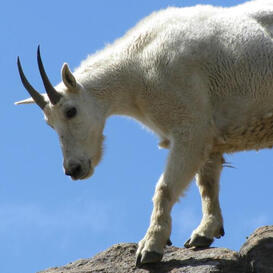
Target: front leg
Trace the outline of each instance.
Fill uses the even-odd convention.
[[[137,266],[147,263],[151,263],[158,262],[162,259],[164,246],[165,247],[169,240],[171,231],[171,209],[180,196],[187,187],[206,158],[208,148],[211,147],[210,143],[206,142],[202,134],[188,134],[188,138],[185,139],[185,134],[178,134],[171,142],[171,148],[167,166],[165,173],[160,178],[157,184],[153,200],[154,207],[152,213],[149,227],[145,236],[139,243],[137,253]]]
[[[154,206],[149,227],[144,238],[138,243],[137,258],[136,265],[139,266],[145,263],[152,263],[157,262],[161,260],[163,255],[163,249],[168,242],[171,230],[171,218],[170,214],[171,208],[173,202],[171,193],[168,186],[164,182],[164,174],[162,174],[158,182],[156,187],[155,192],[153,199]]]

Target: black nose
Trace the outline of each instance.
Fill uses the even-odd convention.
[[[80,164],[74,164],[70,166],[68,170],[67,168],[65,171],[65,174],[74,178],[76,178],[80,176],[82,172],[82,168]]]

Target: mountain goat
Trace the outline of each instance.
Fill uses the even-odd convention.
[[[16,104],[35,103],[44,111],[46,122],[58,132],[63,154],[65,174],[76,180],[91,177],[102,155],[103,131],[106,119],[112,115],[125,115],[130,116],[141,122],[155,132],[160,138],[159,146],[170,149],[167,165],[157,184],[153,200],[154,206],[149,227],[145,236],[139,243],[137,253],[137,265],[161,261],[165,244],[170,244],[171,222],[170,210],[195,176],[202,200],[203,217],[200,224],[193,232],[185,247],[208,247],[215,239],[224,235],[223,222],[218,196],[219,192],[219,179],[224,161],[223,154],[246,150],[273,147],[273,5],[272,1],[258,0],[245,3],[236,7],[226,8],[207,6],[200,6],[185,8],[169,8],[153,14],[142,21],[124,36],[94,55],[89,57],[72,73],[66,63],[62,68],[62,82],[54,88],[50,82],[45,72],[38,47],[38,63],[41,76],[47,93],[42,95],[34,89],[25,77],[19,58],[17,62],[21,80],[31,97]]]

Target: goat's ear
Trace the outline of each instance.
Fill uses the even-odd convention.
[[[14,103],[15,105],[26,104],[30,104],[35,103],[33,99],[34,98],[27,98],[29,99],[22,100]]]
[[[25,99],[14,103],[15,105],[28,104],[36,104],[36,103],[32,97]],[[48,103],[49,101],[48,96],[47,98],[47,94],[43,93],[44,94],[40,94],[43,96],[44,102]]]
[[[63,82],[68,89],[71,90],[76,90],[77,88],[77,83],[75,78],[69,68],[68,64],[66,63],[64,63],[62,69],[62,78]]]

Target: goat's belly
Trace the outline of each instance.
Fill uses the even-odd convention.
[[[265,148],[273,148],[273,115],[271,114],[261,119],[254,119],[249,122],[246,126],[235,126],[230,128],[225,132],[223,132],[222,137],[216,140],[214,146],[214,151],[225,153],[230,153],[239,151],[250,150],[257,150]]]

